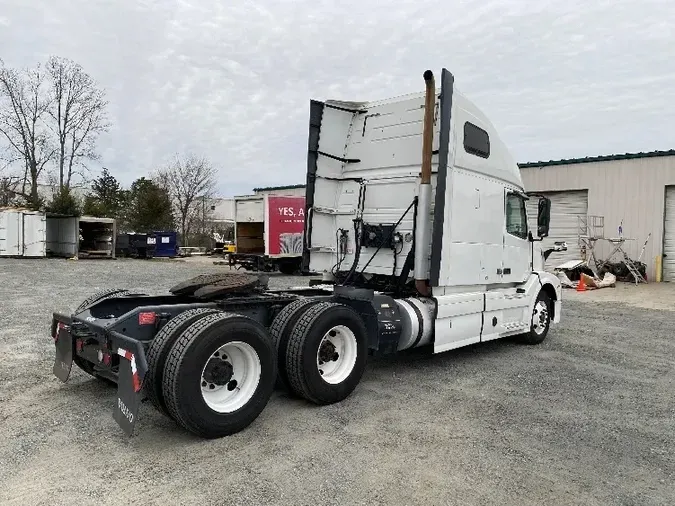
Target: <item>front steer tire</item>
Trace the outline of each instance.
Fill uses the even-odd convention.
[[[187,328],[199,319],[207,315],[222,312],[213,308],[194,308],[186,311],[170,319],[159,331],[151,343],[146,354],[148,369],[144,379],[144,388],[148,398],[155,407],[167,416],[171,417],[163,397],[163,373],[167,358],[173,345]]]
[[[530,331],[517,337],[517,341],[526,345],[536,345],[542,343],[545,339],[550,329],[552,309],[552,302],[549,296],[542,289],[538,295],[533,308],[533,313],[531,317]],[[537,318],[538,326],[535,326],[534,318]],[[541,312],[543,308],[545,311]]]
[[[286,356],[286,370],[292,390],[297,395],[319,405],[331,404],[342,401],[351,394],[360,381],[365,369],[367,358],[367,330],[361,317],[348,306],[330,302],[322,302],[304,312],[294,327],[289,338]],[[353,365],[344,379],[336,383],[328,383],[319,364],[319,351],[324,339],[333,333],[335,328],[344,328],[353,336],[355,343],[353,350],[356,355]],[[336,347],[338,355],[344,351]]]
[[[237,433],[251,424],[259,415],[266,405],[273,391],[277,370],[275,351],[266,329],[255,321],[242,315],[221,312],[216,314],[204,316],[191,324],[173,345],[166,360],[163,377],[163,396],[169,413],[181,426],[200,437],[209,438],[217,438]],[[202,371],[212,358],[214,353],[227,344],[240,345],[242,343],[254,351],[260,370],[260,375],[250,398],[246,403],[234,411],[226,412],[219,412],[209,407],[202,393]]]

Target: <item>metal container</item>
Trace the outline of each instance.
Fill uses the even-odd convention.
[[[18,209],[6,209],[0,211],[0,256],[9,257],[27,257],[40,258],[46,256],[46,218],[44,213]]]
[[[167,257],[172,258],[178,256],[177,233],[174,231],[157,231],[153,233],[156,241],[155,244],[154,257]]]

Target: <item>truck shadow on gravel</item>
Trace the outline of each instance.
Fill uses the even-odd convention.
[[[412,370],[434,368],[445,368],[449,365],[458,365],[475,360],[482,360],[497,355],[513,353],[526,347],[516,342],[515,338],[506,338],[502,339],[475,344],[433,355],[433,345],[403,351],[393,354],[376,357],[369,357],[368,368],[377,371],[386,371],[390,369],[404,372],[408,369]]]
[[[390,377],[395,376],[397,380],[430,385],[438,381],[439,377],[450,378],[471,374],[480,368],[485,361],[496,361],[500,356],[516,354],[524,346],[507,339],[472,345],[445,353],[433,355],[430,348],[420,348],[380,357],[370,357],[361,384],[351,396],[334,406],[318,406],[297,397],[282,389],[276,388],[269,402],[259,419],[242,432],[253,434],[265,433],[271,424],[283,417],[290,419],[303,413],[315,416],[322,412],[331,412],[336,409],[351,410],[350,406],[358,405],[379,392],[390,384]],[[203,443],[208,441],[186,431],[173,420],[156,410],[146,398],[141,404],[138,424],[131,441],[140,448],[146,445],[155,445],[158,438],[173,445]],[[57,385],[62,396],[78,400],[78,406],[84,411],[94,410],[110,414],[110,428],[114,427],[112,412],[117,393],[117,387],[109,382],[89,377],[77,370],[73,370],[73,377],[76,381]],[[127,439],[122,432],[112,431],[111,437],[122,442]]]

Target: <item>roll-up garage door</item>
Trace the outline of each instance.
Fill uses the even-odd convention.
[[[675,282],[675,186],[666,187],[665,208],[664,243],[663,250],[663,280],[668,281]]]
[[[588,209],[588,190],[578,191],[540,192],[551,200],[551,212],[549,236],[542,241],[541,246],[543,250],[553,246],[555,241],[566,241],[568,250],[564,252],[553,252],[545,264],[545,269],[551,271],[556,266],[571,260],[582,260],[578,242],[579,230],[579,216],[586,216]],[[538,197],[532,196],[527,205],[529,227],[536,239],[536,232]]]

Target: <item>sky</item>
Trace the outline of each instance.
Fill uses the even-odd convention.
[[[208,157],[219,172],[218,190],[221,196],[246,194],[254,187],[305,183],[309,99],[374,100],[423,90],[422,72],[430,67],[438,77],[443,66],[454,74],[456,86],[488,115],[518,162],[523,162],[675,148],[675,0],[569,0],[435,1],[311,0],[0,0],[0,56],[8,66],[29,68],[53,55],[75,59],[107,92],[112,129],[99,139],[100,164],[92,166],[93,176],[102,165],[125,184],[168,162],[176,153],[193,152]]]

